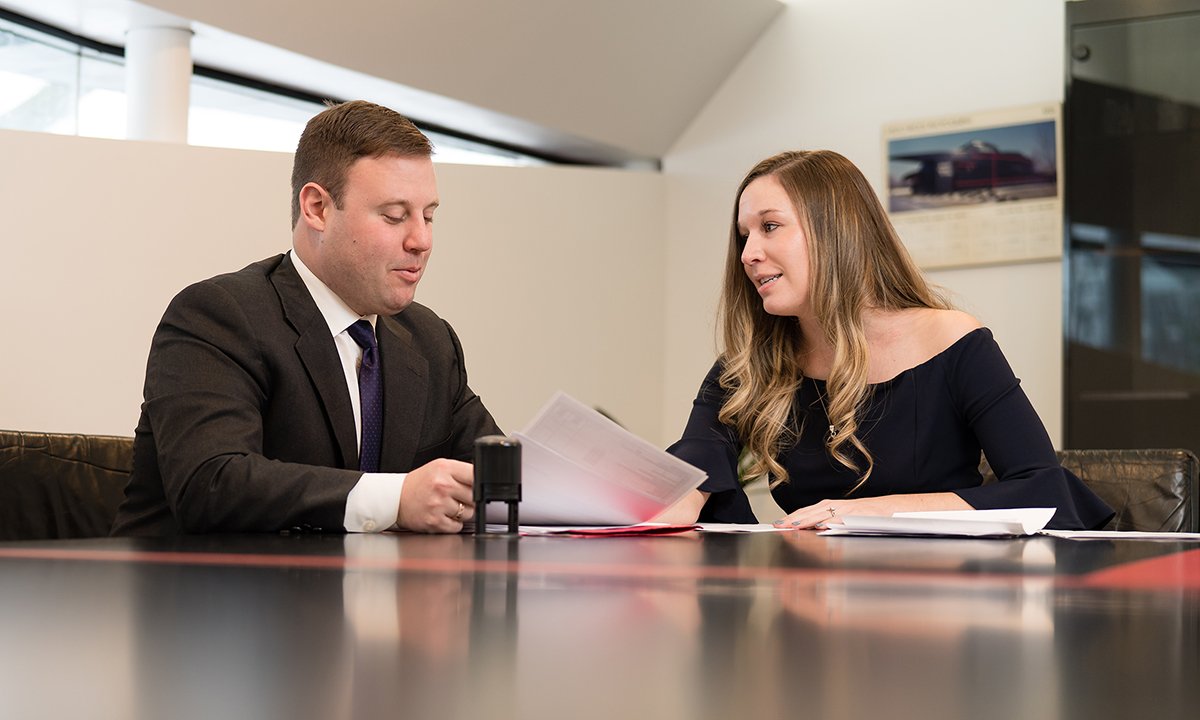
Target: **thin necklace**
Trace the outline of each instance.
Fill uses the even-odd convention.
[[[824,395],[820,389],[815,378],[810,378],[812,381],[814,389],[817,395],[818,400],[826,416],[827,421],[829,422],[828,429],[829,434],[827,439],[831,441],[836,434],[836,427],[833,423],[824,399]]]

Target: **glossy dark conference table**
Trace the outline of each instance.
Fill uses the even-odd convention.
[[[168,541],[100,540],[0,544],[0,718],[548,718],[1200,718],[1200,544],[1125,540],[1073,541],[1043,537],[1009,540],[833,537],[794,532],[779,534],[599,538],[384,535],[195,537]]]

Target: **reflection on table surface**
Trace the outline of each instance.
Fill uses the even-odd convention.
[[[392,712],[407,717],[831,717],[1020,718],[1193,717],[1200,698],[1200,546],[1173,542],[822,537],[807,531],[776,534],[605,538],[429,536],[425,535],[201,537],[164,541],[110,540],[0,544],[0,718],[375,717]]]

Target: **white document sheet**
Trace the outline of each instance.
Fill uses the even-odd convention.
[[[518,508],[521,525],[630,525],[646,522],[693,490],[707,477],[705,473],[634,435],[595,410],[561,392],[554,395],[523,432],[513,434],[522,444],[522,499]],[[486,520],[491,523],[507,522],[507,506],[503,503],[489,503]]]
[[[698,523],[697,527],[701,532],[736,534],[795,531],[791,526],[780,526],[762,523],[756,524],[721,523]]]
[[[842,517],[843,525],[833,525],[819,534],[826,535],[916,535],[990,537],[1006,537],[1036,534],[1043,529],[1055,512],[1055,508],[1019,508],[1011,509],[953,511],[936,511],[897,513],[890,517],[849,515]]]
[[[1080,531],[1042,530],[1041,534],[1060,538],[1076,540],[1096,540],[1135,539],[1177,542],[1200,542],[1200,533],[1178,532],[1121,531]]]

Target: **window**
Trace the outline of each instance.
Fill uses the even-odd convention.
[[[192,145],[290,152],[294,151],[306,122],[324,107],[321,103],[297,99],[194,74],[190,89],[188,132],[188,143]]]
[[[105,53],[57,38],[11,22],[0,20],[0,128],[108,138],[123,138],[125,124],[123,59],[118,55]]]
[[[121,48],[107,46],[32,22],[28,25],[0,17],[0,128],[117,139],[126,138],[125,66]],[[249,81],[239,82],[237,76],[196,68],[190,87],[188,141],[190,145],[287,152],[293,152],[306,122],[325,107],[319,99]],[[535,165],[549,162],[520,152],[441,132],[427,132],[435,147],[434,162],[498,165]]]

